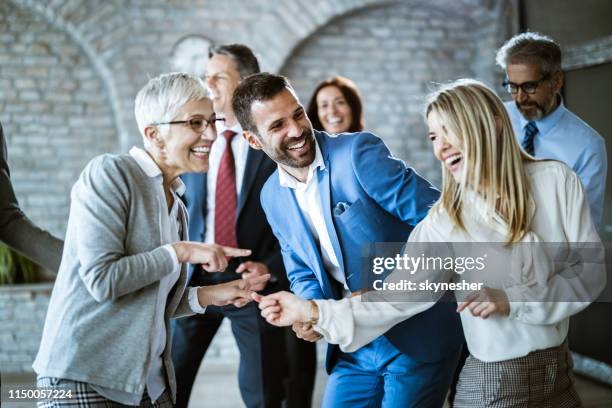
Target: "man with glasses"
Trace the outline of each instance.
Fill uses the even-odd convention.
[[[239,43],[216,46],[211,50],[205,72],[205,79],[214,110],[224,121],[217,124],[217,138],[211,149],[208,173],[192,173],[181,176],[187,188],[184,198],[189,214],[189,236],[191,240],[230,246],[241,246],[252,250],[252,255],[245,258],[231,258],[227,270],[221,273],[208,273],[197,264],[190,269],[192,286],[216,284],[269,273],[273,276],[264,293],[288,288],[279,245],[268,224],[259,199],[261,188],[276,166],[263,152],[250,149],[231,107],[233,91],[243,78],[259,71],[258,60],[249,48]],[[177,408],[186,408],[200,364],[224,318],[229,318],[240,355],[238,382],[244,405],[248,407],[280,407],[284,396],[285,359],[284,331],[267,323],[260,315],[256,305],[252,304],[239,309],[233,306],[208,307],[205,314],[178,319],[173,324],[173,346],[172,355],[177,378]]]
[[[552,39],[537,33],[528,32],[514,36],[501,47],[497,54],[497,64],[506,70],[506,79],[503,83],[504,88],[509,92],[513,100],[505,103],[517,137],[526,152],[538,158],[559,160],[565,163],[577,173],[585,188],[593,219],[598,228],[601,227],[607,168],[607,157],[604,139],[592,128],[565,107],[560,93],[563,86],[564,76],[561,66],[561,49]]]

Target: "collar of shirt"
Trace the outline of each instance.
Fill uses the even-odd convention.
[[[227,130],[231,130],[235,132],[237,134],[236,137],[241,137],[242,139],[242,128],[239,123],[240,122],[236,122],[236,124],[230,127],[226,127],[224,122],[222,122],[222,125],[218,126],[217,129],[217,133],[218,137],[222,137],[224,131]]]
[[[315,174],[317,169],[325,170],[325,166],[320,149],[316,140],[316,138],[313,138],[315,143],[315,157],[313,161],[309,166],[307,179],[305,183],[303,183],[298,180],[284,169],[280,164],[278,165],[279,177],[279,182],[282,187],[287,187],[295,189],[304,189],[308,185],[309,185]]]
[[[162,172],[155,162],[145,150],[134,146],[130,149],[129,153],[135,160],[148,177],[153,178],[159,177],[162,181]],[[178,176],[170,185],[172,192],[180,196],[184,194],[186,188],[181,179]]]
[[[540,136],[546,135],[559,121],[565,112],[566,110],[562,96],[557,96],[560,98],[559,105],[555,110],[543,118],[539,120],[535,121]],[[520,116],[520,121],[521,129],[525,130],[525,126],[530,122],[521,115]]]
[[[217,128],[217,140],[212,144],[211,151],[209,155],[209,173],[212,166],[218,167],[221,156],[225,149],[226,141],[223,135],[223,131],[230,130],[236,133],[231,143],[235,158],[235,163],[237,174],[242,174],[237,171],[243,169],[246,159],[246,155],[248,152],[248,143],[244,138],[242,128],[238,122],[234,125],[230,127],[226,127],[223,121],[223,124]]]

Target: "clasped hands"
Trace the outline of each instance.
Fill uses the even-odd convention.
[[[242,273],[242,279],[232,281],[220,284],[199,287],[197,292],[199,304],[203,307],[213,305],[218,306],[233,305],[240,308],[253,300],[253,294],[263,289],[271,277],[268,268],[264,263],[248,261],[240,264],[235,272]],[[212,272],[223,272],[227,267],[229,258],[247,256],[251,254],[251,250],[228,247],[214,244],[184,241],[172,244],[180,263],[200,264],[205,271]]]
[[[281,291],[266,296],[262,296],[258,294],[253,294],[253,299],[258,302],[262,317],[264,317],[268,323],[278,327],[291,326],[297,337],[306,341],[315,342],[323,337],[317,332],[316,332],[310,323],[313,319],[319,316],[313,316],[313,308],[310,302],[302,299],[291,293],[285,291]]]

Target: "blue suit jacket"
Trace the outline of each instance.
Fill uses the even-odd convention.
[[[351,291],[361,289],[361,251],[363,246],[377,242],[406,242],[413,227],[422,219],[439,196],[439,191],[400,160],[393,157],[381,139],[370,133],[360,133],[331,137],[325,133],[314,131],[326,168],[317,172],[323,212],[328,232],[340,265],[340,270],[344,271]],[[338,285],[324,268],[318,247],[299,208],[292,188],[280,187],[278,170],[265,183],[261,196],[262,205],[271,226],[280,243],[286,270],[293,292],[305,299],[338,299],[340,295]],[[456,350],[464,341],[455,303],[440,302],[432,308],[397,325],[384,335],[401,351],[417,361],[438,361]],[[329,348],[326,365],[329,372],[332,368],[334,348]]]

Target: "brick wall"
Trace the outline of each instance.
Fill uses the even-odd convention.
[[[430,2],[401,2],[383,7],[372,7],[338,18],[304,41],[289,58],[282,71],[291,79],[303,103],[307,104],[313,90],[320,81],[332,75],[342,75],[352,79],[361,91],[364,102],[366,129],[382,137],[395,155],[406,160],[427,178],[436,182],[440,182],[440,166],[431,153],[422,113],[424,100],[432,85],[463,77],[476,77],[489,82],[494,75],[493,59],[497,28],[500,24],[494,13],[477,13],[463,14],[458,10],[441,9]],[[493,43],[483,51],[478,34],[486,30],[489,34],[486,38]],[[480,58],[481,54],[490,58],[489,62]]]
[[[50,296],[51,284],[40,284],[38,285],[22,285],[18,287],[0,287],[0,370],[3,374],[13,373],[32,372],[31,366],[38,349]]]

